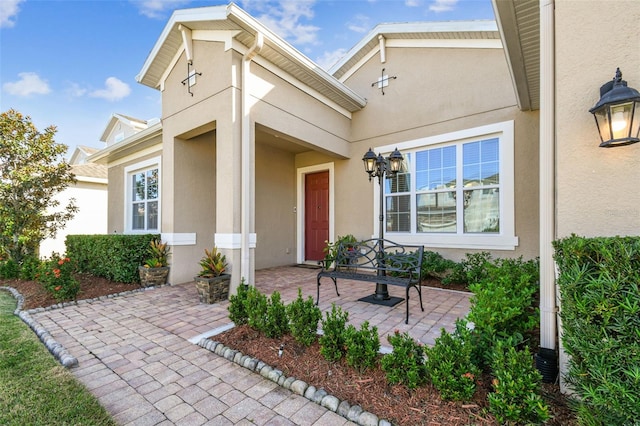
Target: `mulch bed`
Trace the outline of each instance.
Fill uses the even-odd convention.
[[[486,395],[490,390],[490,379],[486,377],[479,379],[477,392],[473,400],[466,403],[442,401],[437,391],[430,384],[411,391],[403,385],[388,385],[384,372],[379,367],[360,374],[346,365],[345,361],[330,363],[320,355],[318,342],[307,348],[300,346],[290,335],[279,339],[270,339],[245,326],[240,326],[212,338],[230,347],[260,360],[290,376],[302,380],[339,398],[373,413],[398,425],[492,425],[497,424],[487,409]],[[86,275],[77,275],[81,289],[77,299],[89,299],[141,288],[139,284],[116,283],[105,279]],[[40,282],[13,280],[0,280],[0,286],[10,286],[16,288],[25,298],[23,310],[53,305],[58,302],[46,292]],[[576,425],[575,416],[568,407],[566,399],[555,385],[543,384],[543,393],[554,417],[547,425]],[[425,285],[462,291],[467,290],[462,286],[443,286],[436,278],[423,283]],[[278,357],[278,348],[284,343],[283,357]]]

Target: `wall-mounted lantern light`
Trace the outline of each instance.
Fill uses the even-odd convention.
[[[601,140],[600,147],[608,148],[627,145],[640,142],[640,93],[635,89],[627,87],[627,82],[622,79],[622,74],[618,67],[615,77],[600,88],[600,99],[593,108],[588,111],[594,114]]]

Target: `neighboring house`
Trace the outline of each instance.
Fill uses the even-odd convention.
[[[74,234],[102,234],[107,233],[107,212],[108,208],[107,199],[108,192],[107,181],[107,166],[87,162],[87,158],[99,150],[84,146],[78,146],[69,160],[73,172],[76,176],[76,183],[57,195],[56,199],[60,202],[60,206],[66,206],[73,197],[79,210],[63,229],[58,231],[55,238],[47,238],[40,243],[40,255],[47,258],[53,253],[62,254],[66,252],[65,241],[67,235]]]
[[[639,234],[640,220],[635,184],[639,175],[637,145],[610,150],[599,149],[598,131],[589,110],[599,98],[598,88],[620,67],[630,86],[640,88],[640,32],[634,30],[640,17],[640,1],[493,1],[497,21],[433,22],[378,25],[327,73],[235,4],[174,11],[136,79],[162,92],[162,121],[109,146],[90,158],[109,167],[109,229],[125,233],[158,232],[172,245],[171,283],[192,281],[204,249],[216,244],[230,259],[233,289],[244,278],[253,283],[255,269],[318,260],[325,242],[349,233],[364,239],[378,234],[378,184],[368,181],[361,159],[369,148],[388,156],[396,147],[404,154],[405,166],[399,177],[385,183],[386,238],[403,243],[418,243],[456,260],[473,251],[490,251],[495,257],[541,257],[541,338],[543,347],[556,349],[556,301],[552,240],[574,233],[588,235]]]

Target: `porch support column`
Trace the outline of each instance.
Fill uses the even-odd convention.
[[[540,346],[553,354],[553,362],[557,361],[555,354],[557,339],[555,267],[552,243],[556,236],[555,223],[555,142],[556,138],[555,127],[555,57],[554,0],[541,0],[540,5],[540,141],[539,154],[540,220]]]
[[[242,58],[241,85],[242,104],[241,145],[241,167],[242,171],[241,178],[242,197],[241,208],[241,277],[245,278],[247,284],[255,284],[255,262],[251,260],[255,255],[255,233],[253,244],[253,256],[251,248],[251,233],[255,228],[255,126],[251,115],[250,82],[250,66],[253,59],[262,49],[264,41],[263,33],[257,32],[254,43]]]

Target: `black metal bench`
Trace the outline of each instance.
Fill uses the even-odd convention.
[[[319,302],[321,278],[328,277],[333,281],[337,295],[340,296],[337,287],[337,279],[353,280],[371,282],[380,285],[389,285],[405,287],[406,313],[405,324],[408,324],[409,312],[409,288],[415,288],[418,293],[421,310],[424,311],[421,291],[420,278],[424,247],[420,246],[401,245],[388,240],[380,239],[371,239],[354,243],[340,242],[336,248],[335,257],[329,257],[318,263],[323,267],[317,276],[317,297],[316,306]]]

